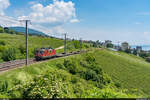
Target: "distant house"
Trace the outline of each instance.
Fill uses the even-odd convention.
[[[140,46],[136,46],[136,50],[138,54],[139,53],[142,51],[142,47]]]
[[[127,42],[123,42],[121,45],[121,50],[124,51],[128,49],[130,49],[130,47],[128,43]]]

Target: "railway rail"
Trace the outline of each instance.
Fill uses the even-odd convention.
[[[0,72],[8,70],[15,68],[18,68],[24,65],[25,65],[26,59],[21,59],[23,60],[17,60],[6,62],[0,64]],[[29,65],[37,62],[41,62],[53,59],[62,57],[74,55],[79,54],[84,52],[88,52],[86,51],[78,51],[76,52],[72,52],[65,54],[64,53],[60,54],[55,54],[57,55],[51,58],[52,59],[47,59],[39,61],[36,61],[35,58],[31,58],[28,60],[29,62],[28,61]]]

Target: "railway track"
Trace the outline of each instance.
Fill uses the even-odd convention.
[[[21,60],[17,60],[6,62],[0,64],[0,72],[8,70],[15,68],[18,68],[24,65],[25,65],[26,61],[27,60],[23,59]],[[28,61],[29,65],[34,63],[39,62],[48,61],[49,60],[58,58],[68,56],[79,54],[84,52],[88,52],[86,51],[80,51],[82,52],[78,51],[76,52],[72,52],[65,54],[61,53],[63,54],[55,54],[57,55],[51,58],[52,59],[47,59],[39,61],[36,61],[35,58],[30,58]]]

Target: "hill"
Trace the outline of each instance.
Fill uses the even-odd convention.
[[[9,59],[11,60],[20,59],[24,59],[25,57],[25,52],[26,54],[25,49],[26,49],[25,46],[25,35],[21,34],[20,35],[18,34],[11,34],[1,33],[0,36],[0,62],[7,61],[1,58],[6,57],[8,58],[7,54],[9,53],[7,52],[12,52],[13,54],[13,58],[16,58],[14,59]],[[35,50],[42,47],[51,47],[55,49],[57,48],[61,48],[56,50],[56,53],[60,53],[64,52],[63,45],[64,47],[64,40],[59,39],[55,38],[40,36],[29,36],[28,39],[29,58],[33,58],[34,56]],[[80,49],[80,42],[78,41],[67,41],[67,52],[71,51],[75,51]],[[84,42],[82,45],[83,49],[85,46]],[[12,56],[10,53],[10,57],[12,58]],[[86,47],[88,47],[87,45]]]
[[[25,67],[8,71],[0,74],[0,81],[1,79],[0,88],[0,98],[53,98],[130,98],[128,97],[132,98],[143,97],[140,95],[135,95],[133,91],[130,95],[127,90],[117,89],[119,88],[115,87],[114,83],[111,79],[107,74],[103,72],[103,69],[101,69],[101,66],[96,64],[97,59],[93,56],[93,52],[87,52],[89,53],[85,53],[78,55],[61,58],[56,59],[45,62],[33,64],[27,67]]]
[[[118,85],[122,87],[120,88],[126,88],[130,91],[139,91],[144,95],[150,95],[150,77],[150,63],[147,62],[142,58],[129,54],[124,53],[122,52],[118,52],[107,50],[96,50],[94,54],[97,60],[97,62],[102,68],[112,79]]]
[[[1,33],[0,36],[0,62],[4,62],[3,61],[1,57],[2,57],[2,53],[8,49],[10,48],[14,48],[16,52],[16,59],[21,59],[25,58],[25,37],[24,35],[20,35],[10,34]],[[29,44],[28,43],[29,49],[29,57],[34,57],[34,50],[38,48],[45,47],[50,47],[57,48],[64,45],[64,44],[63,40],[52,38],[47,37],[35,36],[29,36],[28,42]]]
[[[29,28],[28,30],[29,34],[35,35],[48,36],[48,35],[42,32],[32,29]],[[9,27],[9,29],[11,29],[17,32],[25,33],[25,28],[23,27]]]

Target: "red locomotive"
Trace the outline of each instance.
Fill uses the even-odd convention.
[[[35,59],[38,60],[46,59],[51,58],[56,56],[56,52],[55,49],[54,49],[50,47],[51,48],[41,48],[37,50],[36,49],[35,55]]]

